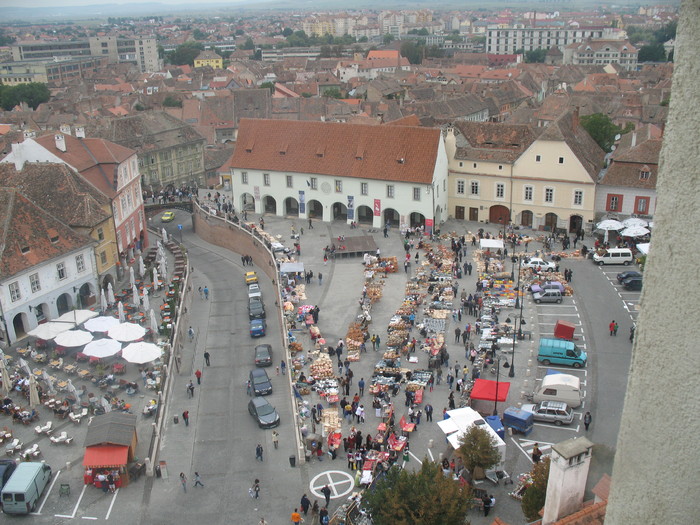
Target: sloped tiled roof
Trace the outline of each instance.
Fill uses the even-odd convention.
[[[467,144],[456,149],[455,159],[462,159],[513,163],[537,138],[537,134],[541,129],[526,125],[485,122],[475,122],[459,121],[455,123],[455,128],[461,133]]]
[[[203,137],[191,126],[163,112],[149,111],[132,116],[110,120],[110,129],[102,132],[104,137],[114,142],[137,151],[146,151],[202,141]]]
[[[283,172],[310,173],[349,177],[427,184],[431,184],[441,135],[440,130],[416,127],[394,126],[377,126],[299,121],[244,119],[240,122],[236,147],[231,163],[236,169],[256,169]]]
[[[54,163],[34,163],[26,162],[21,171],[17,171],[13,163],[0,163],[0,186],[16,188],[29,199],[47,212],[71,227],[93,228],[111,216],[103,209],[111,203],[108,198],[67,165]]]
[[[105,444],[128,446],[132,444],[133,437],[136,432],[136,416],[117,412],[111,412],[94,417],[88,427],[84,445],[86,447]]]
[[[77,233],[71,228],[51,215],[14,188],[0,187],[0,279],[5,279],[35,266],[92,244],[92,240]],[[56,243],[51,241],[52,236],[58,236]],[[27,253],[22,253],[24,248]]]

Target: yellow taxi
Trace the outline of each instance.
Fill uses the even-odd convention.
[[[245,280],[246,284],[257,283],[258,279],[256,273],[253,271],[249,272],[246,272],[245,276]]]
[[[166,211],[161,217],[161,222],[165,223],[173,221],[175,217],[175,213],[172,211]]]

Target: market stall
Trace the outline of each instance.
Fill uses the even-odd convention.
[[[103,415],[95,416],[88,427],[84,445],[86,448],[83,461],[84,470],[84,484],[103,485],[106,477],[112,474],[117,488],[128,485],[129,477],[128,464],[134,460],[137,442],[136,425],[136,416],[119,412],[110,412]]]
[[[470,395],[472,402],[472,407],[480,413],[491,414],[494,408],[494,403],[504,403],[506,402],[510,386],[510,382],[500,382],[483,379],[475,379]],[[488,403],[479,404],[474,401],[483,401]]]

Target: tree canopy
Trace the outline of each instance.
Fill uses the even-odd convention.
[[[526,489],[521,503],[521,507],[526,519],[530,522],[537,520],[539,517],[539,511],[543,508],[545,503],[547,486],[550,464],[550,458],[546,457],[534,465],[531,472],[532,484]]]
[[[495,441],[487,431],[474,425],[468,431],[464,433],[460,439],[460,446],[455,453],[462,459],[463,464],[473,477],[476,468],[480,468],[486,470],[498,464],[501,458]]]
[[[203,44],[196,42],[188,41],[179,46],[173,51],[166,55],[168,62],[174,65],[194,65],[194,60],[204,49]]]
[[[589,134],[604,151],[610,152],[611,148],[615,141],[615,136],[619,134],[623,134],[630,131],[635,127],[629,123],[624,129],[619,126],[615,125],[607,115],[597,113],[590,115],[584,116],[580,118],[580,123]]]
[[[663,62],[667,60],[666,52],[663,44],[659,43],[657,44],[645,45],[640,47],[638,51],[638,62]]]
[[[46,84],[34,82],[30,83],[20,84],[13,86],[0,85],[0,105],[4,110],[9,111],[22,102],[28,104],[32,109],[36,109],[41,103],[47,102],[50,98],[50,92]]]
[[[469,488],[461,486],[450,477],[443,474],[439,465],[426,459],[422,464],[420,470],[414,472],[392,467],[382,479],[378,480],[374,488],[365,492],[362,503],[371,511],[373,523],[377,525],[411,525],[415,524],[428,525],[459,524],[464,523],[467,505],[471,495]]]

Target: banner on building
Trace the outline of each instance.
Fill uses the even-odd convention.
[[[347,219],[353,221],[354,219],[354,196],[347,195]]]
[[[377,217],[381,215],[381,200],[379,199],[374,199],[374,216],[378,216]]]
[[[299,190],[299,214],[305,214],[305,191],[301,190]]]
[[[425,233],[428,234],[432,234],[433,230],[433,219],[430,219],[426,218],[425,221]]]

